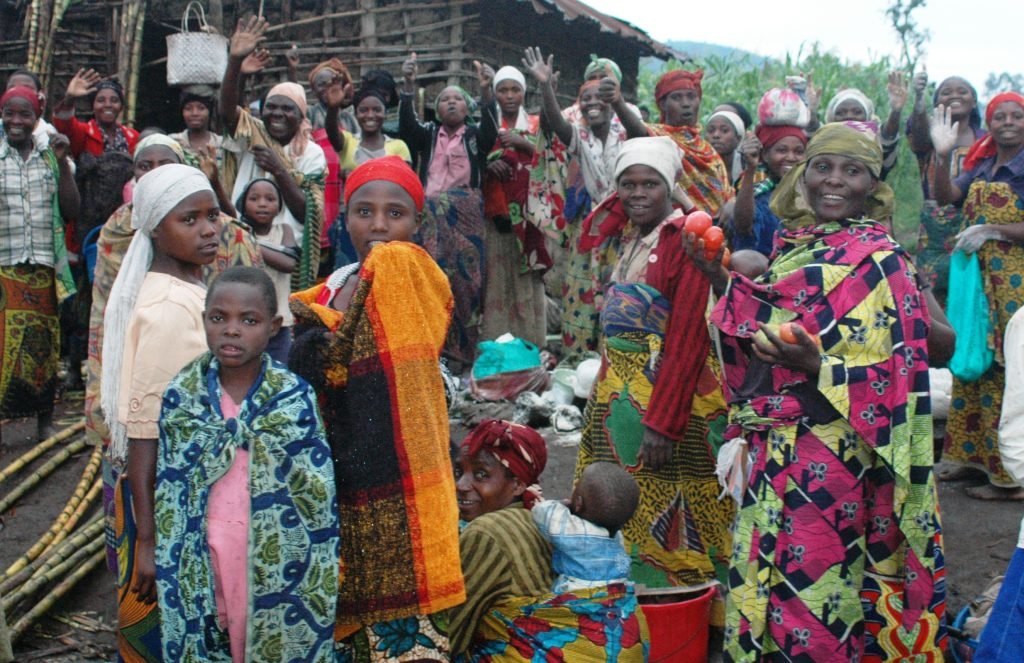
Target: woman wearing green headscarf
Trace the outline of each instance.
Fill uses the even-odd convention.
[[[929,398],[927,337],[930,318],[905,251],[888,235],[881,221],[892,215],[893,191],[880,179],[882,152],[868,125],[849,122],[822,126],[806,149],[806,160],[783,177],[771,206],[783,225],[776,237],[775,257],[768,271],[753,282],[704,257],[702,242],[690,237],[689,250],[721,296],[711,318],[721,335],[721,350],[731,402],[727,442],[719,458],[723,482],[740,504],[734,531],[726,620],[726,659],[734,661],[776,660],[941,661],[945,637],[942,622],[945,601],[940,526],[932,467],[932,427]]]

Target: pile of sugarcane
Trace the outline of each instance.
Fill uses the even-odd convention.
[[[50,528],[23,554],[0,575],[0,595],[11,642],[15,641],[77,583],[102,562],[105,555],[104,525],[102,511],[95,510],[102,488],[100,469],[102,450],[98,445],[93,451],[78,483],[69,500]],[[71,457],[89,446],[84,436],[84,420],[41,442],[0,471],[0,489],[7,488],[0,500],[0,514],[7,512],[15,503]],[[14,485],[8,486],[11,479],[21,474],[35,461],[51,450],[56,450],[45,462]]]
[[[134,125],[141,64],[141,53],[143,37],[143,30],[147,4],[146,0],[122,0],[120,31],[121,36],[118,47],[118,78],[124,84],[126,96],[124,114],[124,124]]]
[[[32,0],[29,6],[25,24],[26,36],[28,43],[28,56],[26,68],[37,73],[43,82],[44,88],[48,85],[53,63],[53,55],[57,33],[62,19],[72,0]]]

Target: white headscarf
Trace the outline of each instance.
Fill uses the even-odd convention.
[[[835,113],[839,105],[848,100],[852,100],[856,102],[864,109],[865,115],[865,121],[879,121],[875,115],[875,111],[873,102],[859,90],[855,88],[848,88],[838,92],[829,103],[826,110],[826,123],[836,122]]]
[[[655,169],[670,188],[674,185],[681,170],[684,156],[677,143],[667,136],[635,138],[628,140],[623,144],[616,161],[613,178],[616,183],[621,174],[628,168],[635,165],[643,165]]]
[[[722,118],[729,122],[733,127],[738,137],[742,138],[745,134],[746,129],[743,120],[734,112],[726,110],[721,110],[713,113],[708,119],[707,123],[716,118]]]
[[[523,91],[526,92],[526,83],[524,75],[516,68],[512,66],[503,66],[496,73],[493,80],[493,89],[496,91],[499,84],[504,81],[510,80],[518,84]],[[520,104],[517,120],[514,129],[525,131],[529,129],[529,118],[524,108]]]
[[[151,234],[172,209],[188,196],[201,191],[213,192],[207,177],[196,168],[180,164],[169,164],[150,171],[140,178],[134,189],[131,225],[135,232],[111,290],[104,316],[104,338],[102,351],[101,404],[106,422],[111,432],[110,454],[116,459],[124,459],[127,451],[127,431],[118,416],[125,339],[140,288],[153,260],[153,246]]]

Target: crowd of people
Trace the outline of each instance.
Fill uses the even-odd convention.
[[[777,82],[751,114],[740,102],[702,109],[702,71],[670,70],[656,85],[657,123],[624,99],[619,65],[595,56],[569,109],[558,103],[555,56],[527,48],[520,63],[473,63],[479,90],[447,85],[421,117],[415,52],[397,72],[366,71],[357,82],[337,58],[315,65],[307,83],[283,80],[258,99],[245,99],[246,80],[268,66],[264,18],[239,22],[220,89],[193,87],[180,95],[181,132],[120,124],[122,86],[92,70],[78,71],[47,119],[45,94],[32,71],[12,73],[0,101],[0,418],[36,416],[40,438],[51,435],[61,353],[84,364],[87,432],[102,448],[110,565],[117,582],[119,655],[122,661],[644,661],[653,646],[642,606],[700,588],[719,587],[709,619],[727,661],[941,661],[948,644],[943,539],[936,481],[981,475],[967,493],[977,499],[1024,500],[1022,412],[1024,265],[1024,95],[1003,92],[984,105],[962,78],[890,75],[886,122],[859,89],[841,89],[818,117],[818,91]],[[558,354],[566,367],[597,351],[602,365],[587,400],[571,498],[545,501],[538,486],[548,455],[544,437],[526,425],[487,419],[459,442],[449,426],[448,408],[482,341],[507,333]],[[936,476],[929,370],[949,362],[958,339],[944,313],[957,255],[976,256],[991,328],[978,342],[994,357],[977,378],[955,378],[943,454],[950,470]],[[987,660],[1022,660],[1024,550],[1017,552],[979,652]],[[894,192],[885,181],[903,139],[917,156],[924,196],[918,245],[910,252],[893,239]],[[538,90],[539,115],[525,110],[529,89]],[[92,119],[78,120],[78,99],[89,99]]]

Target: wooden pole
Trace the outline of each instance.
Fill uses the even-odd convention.
[[[448,67],[449,70],[457,70],[462,67],[463,53],[463,43],[464,35],[462,18],[463,14],[462,5],[451,7],[451,24],[450,42],[452,54]],[[446,84],[450,86],[459,84],[458,78],[454,76],[449,76]],[[407,34],[413,31],[409,30]]]
[[[10,663],[14,661],[10,635],[6,620],[4,611],[2,607],[2,596],[0,596],[0,663]]]
[[[360,44],[366,52],[373,52],[377,46],[378,40],[376,33],[376,14],[371,11],[376,7],[376,0],[360,0],[360,7],[364,12],[360,18]],[[359,75],[363,74],[360,70]]]

